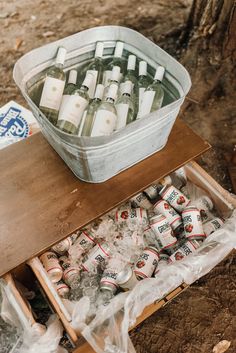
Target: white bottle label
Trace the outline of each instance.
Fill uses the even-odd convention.
[[[110,135],[113,131],[115,127],[117,118],[116,114],[107,110],[101,109],[102,110],[98,110],[95,119],[94,124],[92,129],[91,136],[97,136]]]
[[[67,104],[68,100],[70,96],[71,95],[63,95],[60,107],[59,115],[63,114],[63,112]]]
[[[146,115],[150,113],[152,106],[156,91],[145,91],[143,94],[142,104],[141,105],[140,110],[138,114],[138,118],[141,118]]]
[[[139,89],[139,112],[141,109],[141,104],[142,102],[143,96],[145,89],[146,88],[142,87],[140,88]]]
[[[94,70],[89,70],[86,72],[92,74],[94,78],[93,79],[91,83],[88,91],[88,94],[90,98],[91,99],[95,98],[94,97],[96,85],[97,81],[98,71]]]
[[[116,130],[118,130],[126,126],[127,122],[128,113],[129,109],[129,105],[127,104],[121,103],[117,105],[116,104],[117,116]]]
[[[65,81],[47,76],[45,80],[39,106],[59,111],[60,106],[63,93],[65,84]]]
[[[67,101],[67,103],[63,110],[63,112],[60,111],[59,115],[58,120],[64,120],[69,122],[78,127],[84,112],[88,104],[88,101],[84,98],[78,95],[71,95]]]
[[[81,135],[84,125],[87,114],[87,110],[85,110],[83,116],[81,120],[80,126],[79,127],[78,136],[82,136]]]

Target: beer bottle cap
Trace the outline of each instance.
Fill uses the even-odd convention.
[[[63,47],[59,47],[56,58],[56,62],[57,64],[61,64],[64,65],[66,54],[67,52],[65,48]]]
[[[139,66],[139,76],[143,76],[141,75],[146,76],[147,74],[147,62],[143,61],[140,61]]]
[[[114,66],[112,70],[111,77],[111,81],[115,81],[119,82],[120,74],[120,67],[118,66]]]
[[[76,84],[77,80],[77,70],[70,70],[69,74],[68,83]]]
[[[97,98],[102,100],[103,95],[104,91],[104,85],[100,84],[98,84],[96,88],[96,89],[95,93],[94,98]]]
[[[121,59],[123,52],[124,44],[123,42],[119,42],[119,40],[116,44],[114,55],[114,57],[120,57]]]
[[[162,81],[163,79],[164,74],[165,72],[165,68],[163,66],[159,66],[156,71],[154,78],[154,80],[157,80]]]
[[[128,59],[127,70],[135,70],[136,60],[136,56],[134,55],[129,55]]]
[[[103,57],[104,43],[102,42],[97,42],[96,47],[95,53],[95,57],[101,57],[101,58]]]

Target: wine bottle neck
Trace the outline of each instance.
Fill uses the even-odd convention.
[[[107,97],[106,100],[106,102],[110,103],[114,103],[115,100],[111,97]]]
[[[96,97],[92,100],[95,102],[101,102],[101,99],[97,97]]]
[[[82,84],[81,88],[80,89],[85,92],[87,92],[89,88],[86,86]]]
[[[63,66],[65,66],[61,63],[55,63],[55,67],[60,68],[58,69],[63,69]]]

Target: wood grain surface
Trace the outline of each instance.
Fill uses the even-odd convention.
[[[210,148],[209,144],[204,141],[182,122],[177,120],[171,133],[167,144],[164,149],[107,181],[100,184],[91,184],[83,182],[77,179],[40,133],[36,134],[25,140],[12,145],[0,151],[0,168],[1,172],[0,181],[0,241],[1,257],[0,276],[11,270],[32,257],[37,255],[75,231],[134,195],[158,179],[198,156]]]

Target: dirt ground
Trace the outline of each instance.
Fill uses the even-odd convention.
[[[114,1],[102,0],[34,0],[16,0],[6,1],[0,0],[0,56],[2,80],[0,84],[0,106],[13,99],[20,103],[25,104],[24,100],[14,83],[12,77],[12,72],[15,61],[25,53],[34,48],[90,27],[113,24],[126,26],[138,30],[165,49],[173,56],[179,56],[175,49],[175,37],[170,33],[178,34],[187,18],[192,0],[148,0],[144,1],[138,0],[118,0]],[[231,277],[233,269],[235,275],[235,260],[231,260],[231,268],[228,263],[227,267],[221,266],[216,277],[209,275],[200,281],[173,303],[154,315],[132,333],[132,338],[139,353],[172,353],[211,352],[214,345],[224,337],[233,342],[232,347],[227,352],[235,352],[236,348],[235,333],[235,323],[236,307],[234,302],[235,294],[235,280]],[[231,191],[231,186],[226,167],[225,154],[231,150],[236,141],[235,117],[236,101],[232,95],[225,96],[223,92],[209,98],[203,103],[198,102],[194,84],[187,98],[180,117],[200,135],[212,144],[213,149],[204,156],[202,162],[205,167],[222,185]]]

